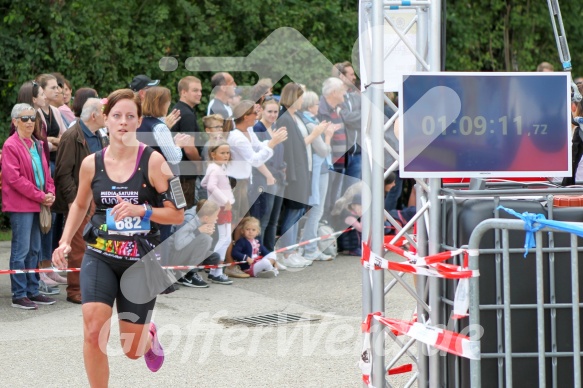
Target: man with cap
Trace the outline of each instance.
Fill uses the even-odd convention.
[[[145,90],[151,87],[159,85],[160,80],[151,80],[148,76],[144,75],[137,75],[132,81],[129,85],[130,89],[139,94],[141,100],[143,100],[145,95]]]

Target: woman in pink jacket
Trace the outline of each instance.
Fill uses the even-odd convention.
[[[48,162],[42,150],[42,143],[33,136],[36,113],[33,107],[28,104],[21,103],[14,106],[11,113],[12,121],[17,131],[7,139],[2,149],[1,165],[3,174],[2,179],[2,211],[9,214],[12,231],[10,269],[34,269],[38,265],[41,248],[41,234],[39,220],[40,204],[51,206],[54,201],[54,184],[50,174]],[[49,298],[39,293],[39,280],[35,273],[11,275],[12,306],[23,309],[37,309],[39,304],[49,305],[55,303],[54,299]]]

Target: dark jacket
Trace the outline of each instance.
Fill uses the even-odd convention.
[[[572,138],[572,145],[571,143],[572,151],[572,175],[569,177],[565,177],[562,182],[562,186],[574,185],[578,183],[575,179],[577,172],[578,167],[583,155],[583,131],[578,126],[574,132]]]
[[[170,129],[173,135],[180,133],[190,134],[193,136],[197,136],[201,131],[198,124],[197,114],[195,110],[183,101],[178,101],[171,110],[176,109],[180,111],[180,120]],[[199,141],[200,137],[195,137],[196,147],[201,157],[204,158],[203,154],[204,150],[203,147],[204,141]],[[182,166],[191,166],[187,163],[191,161],[190,160],[182,148]],[[190,178],[188,179],[196,178],[198,175],[187,174],[185,171],[181,171],[181,178]],[[193,166],[188,168],[188,171],[196,170],[196,166],[193,163]]]
[[[350,153],[360,153],[360,145],[361,141],[360,137],[361,127],[361,95],[358,91],[345,94],[345,102],[341,106],[340,115],[345,125],[346,135],[347,151]]]
[[[154,127],[162,122],[157,118],[149,116],[143,116],[141,125],[138,127],[136,136],[139,141],[149,146],[159,153],[164,157],[164,154],[158,144],[154,136],[153,131]]]
[[[246,238],[242,237],[237,240],[231,252],[233,259],[238,262],[241,261],[246,261],[247,259],[252,257],[252,246],[250,242]],[[259,255],[264,256],[268,255],[271,252],[262,244],[260,244]],[[239,264],[242,270],[246,270],[250,267],[248,263],[242,263],[244,264]]]
[[[308,159],[306,146],[302,135],[297,126],[295,121],[286,110],[282,110],[276,124],[276,128],[286,127],[288,135],[287,141],[283,142],[284,148],[284,159],[287,166],[286,171],[285,203],[292,208],[302,208],[308,203],[308,199],[311,193],[311,176],[308,165]]]
[[[56,198],[51,210],[57,213],[68,213],[68,204],[73,202],[76,198],[79,181],[79,173],[82,161],[85,157],[89,155],[89,150],[79,120],[62,135],[59,146],[57,151],[55,175],[54,179],[56,190]]]
[[[321,96],[319,104],[319,108],[317,117],[321,121],[328,121],[334,124],[339,124],[343,127],[335,131],[330,143],[332,151],[331,156],[335,171],[343,173],[346,161],[345,154],[349,146],[347,146],[347,135],[346,126],[340,114],[338,114],[336,108],[329,105],[324,96]]]

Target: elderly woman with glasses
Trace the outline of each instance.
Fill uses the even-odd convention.
[[[35,138],[33,134],[35,127],[36,113],[33,107],[28,104],[20,103],[14,106],[11,113],[12,121],[17,131],[7,139],[3,146],[1,163],[3,172],[2,197],[2,211],[9,214],[12,232],[10,263],[10,269],[35,269],[39,262],[41,247],[41,234],[39,216],[41,205],[51,206],[55,199],[54,194],[55,190],[49,169],[49,164],[42,150],[42,142]],[[37,304],[50,305],[56,301],[39,293],[39,281],[37,275],[33,273],[11,275],[12,307],[31,310],[38,308]]]

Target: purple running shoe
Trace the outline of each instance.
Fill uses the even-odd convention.
[[[162,366],[164,362],[164,352],[162,347],[158,339],[157,334],[157,328],[155,323],[151,322],[149,332],[152,342],[150,350],[144,355],[146,364],[149,369],[153,372],[157,372]]]

